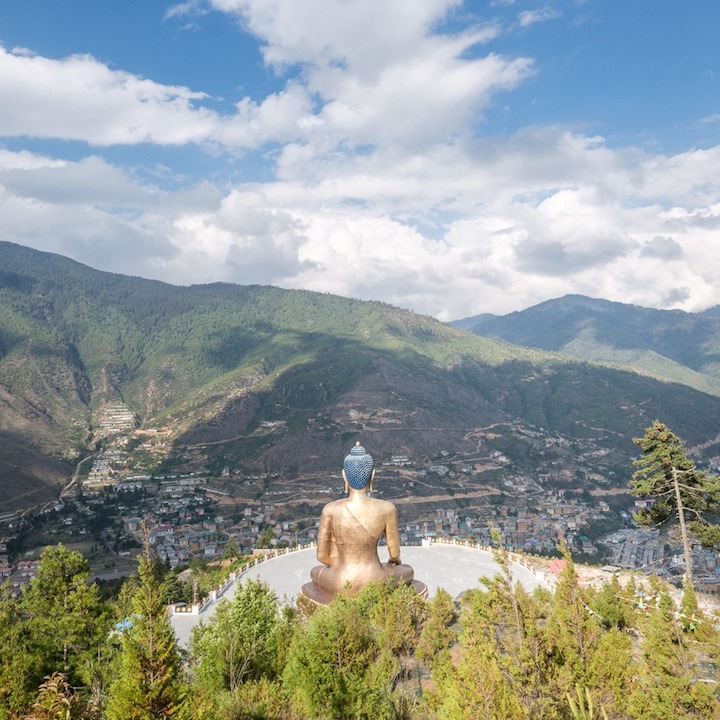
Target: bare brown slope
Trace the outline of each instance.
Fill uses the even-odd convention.
[[[72,473],[72,465],[57,458],[62,450],[55,434],[41,413],[20,398],[11,395],[0,385],[0,478],[0,507],[2,511],[23,510],[46,503],[58,497],[60,489],[69,481]]]

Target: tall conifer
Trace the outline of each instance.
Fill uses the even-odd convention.
[[[154,574],[147,546],[140,560],[139,573],[140,584],[133,598],[133,614],[129,619],[129,627],[122,632],[117,677],[111,686],[106,711],[108,720],[165,720],[169,718],[183,719],[187,717],[185,692],[182,680],[182,668],[174,634],[164,602],[164,584]]]
[[[633,463],[638,468],[633,475],[630,485],[631,492],[638,497],[653,498],[656,502],[649,508],[640,511],[634,516],[639,523],[649,525],[660,525],[673,517],[677,518],[681,533],[687,582],[692,582],[692,563],[689,534],[691,529],[702,542],[712,544],[720,540],[719,528],[710,524],[706,514],[720,509],[720,479],[697,469],[694,462],[687,456],[687,451],[681,440],[669,428],[656,419],[646,430],[644,436],[632,440],[642,449],[643,455]]]

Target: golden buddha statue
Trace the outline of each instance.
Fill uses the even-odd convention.
[[[326,604],[337,594],[355,597],[368,583],[389,580],[395,583],[413,584],[420,593],[426,593],[425,584],[413,581],[414,573],[412,567],[401,563],[397,512],[393,503],[373,498],[371,494],[375,472],[372,458],[358,442],[344,460],[342,473],[348,497],[328,503],[321,512],[317,544],[317,558],[322,564],[313,568],[311,572],[312,582],[303,585],[302,594],[319,604]],[[379,541],[384,535],[390,560],[384,564],[380,562],[377,549]]]

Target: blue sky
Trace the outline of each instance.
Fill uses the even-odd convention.
[[[698,0],[688,7],[674,0],[497,0],[490,2],[439,0],[193,0],[187,2],[44,0],[2,0],[0,20],[0,239],[66,255],[97,268],[185,284],[220,281],[271,284],[388,302],[447,320],[484,312],[505,313],[572,292],[654,307],[699,310],[719,303],[720,251],[720,53],[715,35],[720,24],[720,2]]]

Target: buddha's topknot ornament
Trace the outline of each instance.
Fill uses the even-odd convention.
[[[372,457],[358,441],[345,458],[343,464],[343,468],[346,480],[351,487],[356,490],[360,490],[366,487],[370,482],[373,470],[374,464]]]

